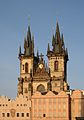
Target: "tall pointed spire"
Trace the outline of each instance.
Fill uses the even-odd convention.
[[[37,58],[39,58],[39,51],[37,49]]]
[[[62,47],[64,44],[64,38],[62,33],[61,41]]]
[[[53,33],[52,42],[52,46],[54,46],[55,42],[54,34]]]
[[[28,26],[27,38],[27,39],[29,42],[30,44],[31,39],[31,35],[30,26]]]
[[[32,53],[34,56],[34,34],[32,37]]]
[[[56,31],[55,36],[56,44],[59,44],[60,40],[60,33],[58,21],[57,22],[56,27]]]
[[[48,42],[48,44],[47,53],[51,52],[50,51],[50,46]]]
[[[19,51],[19,58],[21,54],[21,46],[20,44]]]
[[[61,40],[61,46],[63,53],[65,51],[65,47],[63,34],[62,33]]]
[[[24,39],[24,55],[26,53],[26,49],[27,45],[26,36]]]

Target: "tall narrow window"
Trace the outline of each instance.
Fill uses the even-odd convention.
[[[24,69],[24,64],[23,66],[23,71]]]
[[[22,113],[21,116],[24,117],[24,113]]]
[[[29,113],[26,113],[26,116],[29,117]]]
[[[46,117],[46,114],[43,114],[43,117]]]
[[[19,117],[19,113],[17,113],[17,117]]]
[[[5,117],[5,113],[2,113],[2,117]]]
[[[7,113],[7,117],[10,117],[10,113]]]
[[[54,64],[54,70],[57,71],[58,69],[58,61],[55,61]]]
[[[25,63],[25,73],[28,73],[28,63]]]

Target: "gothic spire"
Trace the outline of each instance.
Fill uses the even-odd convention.
[[[66,56],[68,56],[68,49],[66,47],[66,51],[64,52],[66,52]]]
[[[19,51],[19,57],[21,54],[21,46],[20,44]]]
[[[34,34],[32,37],[32,54],[34,54]]]
[[[63,34],[62,33],[61,40],[61,45],[63,49],[64,51],[65,49],[65,47]]]
[[[63,33],[61,39],[62,47],[64,44],[64,40]]]
[[[30,26],[28,26],[27,38],[27,39],[30,44],[31,39],[31,35]]]
[[[39,51],[37,49],[37,58],[39,58]]]
[[[48,44],[47,53],[51,52],[50,51],[50,46],[48,42]]]
[[[27,43],[26,38],[24,38],[24,53],[26,53],[26,51]]]
[[[60,33],[58,21],[56,27],[55,40],[56,40],[56,44],[59,44],[60,40]]]
[[[53,47],[55,43],[55,39],[53,34],[52,41],[52,45]]]

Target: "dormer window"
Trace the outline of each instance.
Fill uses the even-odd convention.
[[[25,73],[28,73],[28,63],[25,63]]]
[[[58,61],[55,61],[54,64],[54,71],[58,71]]]

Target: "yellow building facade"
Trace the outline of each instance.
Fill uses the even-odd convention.
[[[63,34],[61,36],[58,23],[57,21],[56,30],[56,31],[52,38],[52,50],[48,42],[48,46],[47,51],[48,62],[46,66],[42,53],[41,55],[39,55],[38,51],[36,56],[35,57],[34,48],[34,38],[31,34],[30,26],[28,26],[27,36],[24,40],[24,50],[22,53],[20,45],[19,51],[19,55],[18,57],[20,61],[20,75],[18,79],[17,92],[17,96],[15,100],[11,99],[4,96],[0,96],[0,120],[49,120],[70,120],[83,119],[84,115],[84,91],[80,90],[70,90],[70,88],[67,81],[67,70],[68,52],[65,46]]]

